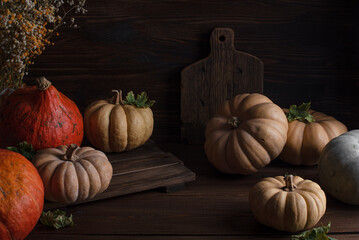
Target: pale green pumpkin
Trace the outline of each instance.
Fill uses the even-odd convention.
[[[320,183],[326,192],[339,200],[349,204],[359,204],[359,130],[353,130],[337,137],[330,141],[325,147],[320,155],[318,168],[319,170],[319,175]]]

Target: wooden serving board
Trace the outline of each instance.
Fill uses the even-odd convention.
[[[153,141],[149,141],[139,148],[129,152],[106,154],[113,167],[113,176],[110,184],[107,190],[91,199],[70,204],[49,202],[45,202],[44,210],[46,210],[90,202],[113,197],[159,188],[163,188],[166,192],[170,192],[182,189],[185,183],[191,181],[195,180],[195,174],[190,170],[184,166],[183,162],[171,153],[165,152],[158,148]]]
[[[181,121],[182,125],[181,134],[182,141],[192,144],[199,144],[204,142],[204,131],[206,123],[216,113],[218,105],[228,99],[231,99],[238,94],[243,93],[263,93],[263,64],[261,60],[254,56],[243,52],[237,51],[234,47],[234,33],[232,29],[228,28],[215,28],[210,36],[211,51],[208,57],[197,62],[183,69],[181,76]]]

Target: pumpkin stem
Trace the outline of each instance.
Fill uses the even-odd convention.
[[[124,103],[122,97],[122,90],[112,90],[112,92],[116,93],[116,94],[113,99],[113,104],[119,105],[118,104],[124,105]]]
[[[70,144],[68,147],[66,152],[64,156],[63,157],[64,160],[69,161],[76,161],[79,157],[75,154],[76,152],[80,147],[75,144]]]
[[[51,82],[46,79],[46,78],[42,76],[36,79],[36,81],[37,89],[41,91],[45,91],[46,90],[51,86]]]
[[[291,174],[287,174],[289,175],[285,175],[284,179],[286,186],[284,188],[285,192],[286,191],[292,192],[297,186],[294,184],[293,179],[293,175]]]
[[[228,124],[232,126],[234,128],[238,128],[240,124],[240,121],[238,117],[233,117],[228,120]]]

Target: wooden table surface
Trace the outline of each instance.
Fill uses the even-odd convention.
[[[273,161],[270,165],[251,176],[230,176],[219,173],[208,163],[201,145],[190,145],[169,143],[159,145],[163,150],[171,152],[183,160],[186,166],[197,174],[197,178],[194,182],[186,183],[186,189],[172,193],[165,193],[158,190],[153,190],[64,208],[68,214],[73,214],[75,226],[56,230],[38,224],[27,239],[32,240],[47,239],[45,240],[102,239],[108,240],[117,239],[172,239],[176,240],[185,239],[242,239],[246,240],[263,239],[290,239],[290,234],[270,229],[256,222],[250,211],[248,201],[248,192],[252,185],[264,177],[280,175],[290,172],[315,181],[318,180],[316,167],[293,167],[277,160]],[[341,240],[352,239],[359,239],[359,206],[346,205],[328,196],[327,210],[321,222],[326,225],[330,220],[332,224],[330,236]]]

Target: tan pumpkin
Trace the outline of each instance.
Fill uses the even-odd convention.
[[[251,174],[262,168],[279,155],[286,141],[287,135],[288,124],[284,114],[280,107],[275,104],[265,96],[260,94],[242,94],[237,96],[232,100],[228,100],[221,105],[216,115],[207,123],[205,135],[206,139],[205,144],[205,152],[210,162],[221,172],[232,174]]]
[[[141,108],[136,105],[131,105],[128,99],[124,102],[122,99],[122,91],[113,90],[116,94],[113,99],[95,101],[86,108],[84,118],[85,131],[87,138],[93,146],[105,152],[119,152],[132,150],[144,144],[150,137],[152,135],[154,122],[152,110],[149,106],[153,105],[145,103]]]
[[[93,197],[107,189],[111,180],[113,172],[112,166],[103,152],[94,149],[90,147],[78,147],[75,143],[68,146],[62,145],[55,148],[48,148],[40,151],[33,157],[33,162],[39,173],[44,184],[45,190],[45,198],[50,201],[67,203],[71,203],[88,199]]]
[[[338,121],[333,117],[326,115],[326,114],[309,109],[311,103],[307,106],[306,111],[309,117],[308,120],[304,119],[289,121],[287,141],[279,158],[288,163],[295,165],[305,165],[309,166],[318,164],[319,158],[322,150],[327,143],[334,138],[348,131],[345,125]],[[283,109],[289,119],[288,115],[289,109]]]
[[[318,184],[309,180],[305,180],[298,176],[288,175],[284,177],[282,176],[271,177],[265,178],[253,186],[249,194],[249,199],[250,207],[254,216],[260,223],[278,230],[290,232],[296,232],[313,227],[319,221],[326,211],[326,198],[325,194]]]

